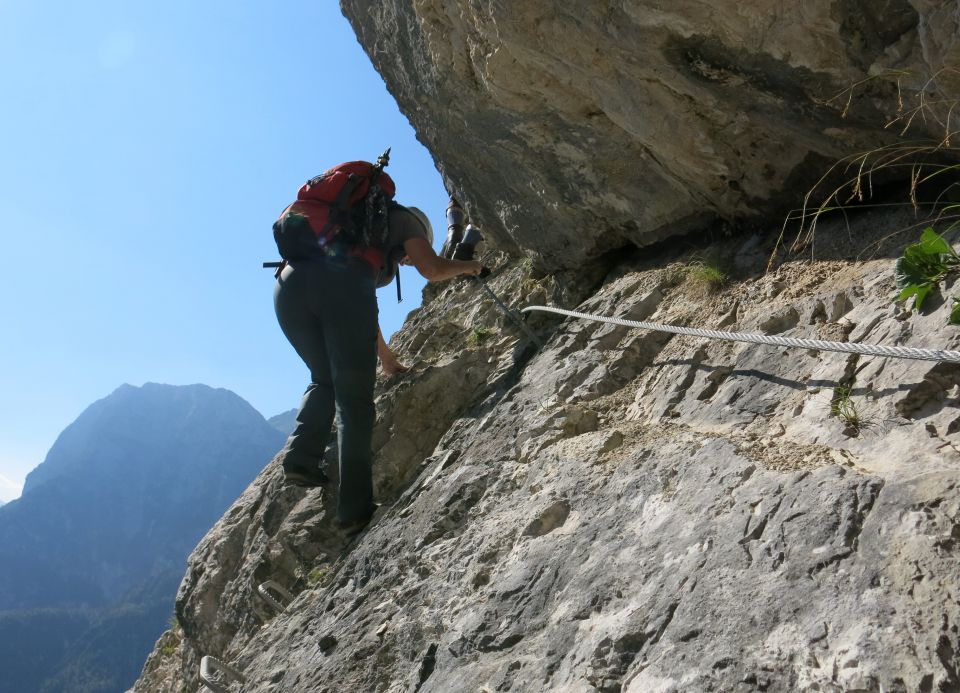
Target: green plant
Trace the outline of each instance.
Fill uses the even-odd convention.
[[[896,285],[899,290],[898,300],[914,299],[913,306],[920,311],[927,296],[947,274],[956,269],[960,263],[960,256],[954,250],[931,226],[923,231],[919,242],[906,247],[902,256],[896,262],[895,271]],[[955,318],[960,321],[960,314],[955,304],[949,320],[956,325]]]
[[[681,270],[686,280],[705,289],[708,293],[713,293],[723,288],[729,282],[729,276],[716,262],[695,261],[684,267]]]
[[[711,294],[719,291],[729,283],[730,277],[718,263],[701,260],[696,260],[691,263],[670,268],[670,273],[666,278],[668,286],[674,286],[678,283],[684,282],[691,286],[699,288],[703,292]]]
[[[468,343],[473,346],[477,346],[483,343],[493,335],[493,330],[486,327],[478,327],[473,330],[467,339]]]
[[[172,656],[176,651],[180,642],[180,637],[176,635],[177,631],[181,629],[176,612],[170,616],[167,623],[169,634],[164,634],[161,638],[161,642],[165,643],[161,646],[161,651],[164,656]]]
[[[321,584],[327,576],[328,572],[327,568],[317,567],[312,570],[307,576],[307,584],[311,587],[315,587]]]
[[[864,422],[857,406],[850,396],[852,391],[849,386],[840,386],[835,389],[833,398],[831,402],[831,414],[837,417],[853,428],[858,430],[862,427]]]

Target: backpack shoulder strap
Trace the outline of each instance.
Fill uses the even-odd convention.
[[[354,173],[349,173],[348,179],[339,192],[334,203],[335,208],[342,211],[348,209],[350,205],[350,200],[353,194],[364,178]]]

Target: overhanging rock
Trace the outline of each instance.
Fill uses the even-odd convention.
[[[950,91],[957,44],[955,5],[945,0],[813,0],[801,3],[679,0],[671,3],[637,0],[615,3],[514,2],[510,0],[342,0],[341,5],[386,84],[436,160],[451,189],[467,201],[471,213],[503,249],[526,252],[548,269],[574,267],[610,249],[630,244],[642,246],[701,227],[711,219],[773,218],[796,206],[804,190],[840,158],[896,140],[898,127],[884,128],[889,121],[917,106],[918,89],[931,109]],[[932,111],[915,121],[917,135],[941,137],[944,131]]]

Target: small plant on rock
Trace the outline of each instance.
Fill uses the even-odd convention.
[[[718,264],[701,261],[696,261],[687,266],[684,271],[687,280],[693,284],[701,287],[709,293],[714,293],[722,289],[729,281],[729,276]]]
[[[835,416],[857,432],[862,428],[864,421],[855,402],[851,398],[852,389],[848,386],[841,386],[836,388],[833,399],[831,403],[831,415]]]
[[[902,257],[898,259],[895,268],[896,285],[900,291],[896,300],[906,300],[912,297],[914,309],[921,310],[926,298],[949,273],[956,271],[960,264],[960,256],[931,226],[923,231],[919,242],[906,247]],[[950,318],[951,324],[960,324],[960,306],[955,299]]]
[[[486,327],[479,327],[474,329],[468,337],[468,343],[472,346],[478,346],[488,340],[493,334],[493,330]]]
[[[307,584],[311,587],[315,587],[322,584],[328,573],[327,568],[317,567],[312,570],[307,576]]]
[[[161,653],[165,656],[170,656],[174,654],[177,649],[177,645],[172,644],[168,644],[161,647]]]
[[[168,633],[163,634],[159,642],[161,646],[161,653],[165,656],[170,656],[175,653],[180,643],[180,637],[177,633],[181,628],[176,614],[174,613],[168,620]]]

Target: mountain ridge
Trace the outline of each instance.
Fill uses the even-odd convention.
[[[173,600],[185,558],[209,526],[242,491],[282,443],[284,437],[245,401],[228,390],[201,385],[177,386],[148,383],[141,387],[123,385],[88,407],[60,435],[41,465],[30,474],[22,496],[0,512],[0,615],[7,640],[18,642],[17,629],[26,629],[39,651],[59,652],[61,657],[38,668],[17,657],[7,661],[1,692],[19,693],[41,683],[35,677],[48,669],[50,691],[118,691],[135,678],[142,657],[156,639],[173,608]],[[67,633],[89,644],[78,652],[39,645],[46,638],[63,643]],[[105,648],[114,654],[102,657]]]
[[[99,440],[91,439],[88,434],[103,416],[119,416],[124,426],[139,425],[149,428],[146,405],[155,416],[164,397],[174,396],[180,406],[191,407],[199,396],[215,399],[225,414],[249,417],[252,412],[263,418],[250,404],[229,390],[198,384],[177,386],[149,382],[140,387],[123,384],[104,397],[91,404],[70,424],[58,435],[43,461],[27,475],[21,496],[45,481],[62,473],[65,467],[69,469],[72,461],[81,459],[91,450],[96,449],[98,458],[104,457],[104,448]],[[124,442],[124,431],[111,431],[110,445],[114,447]],[[114,467],[108,471],[118,472],[123,468],[123,461],[107,455],[107,463]],[[185,417],[182,426],[189,426],[189,417]],[[129,408],[130,403],[138,403],[137,408]],[[61,453],[65,450],[71,451],[67,457]]]

